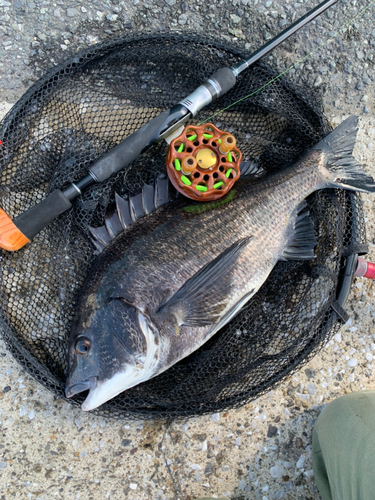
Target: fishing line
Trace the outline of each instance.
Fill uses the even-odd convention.
[[[339,33],[343,31],[355,21],[359,17],[367,11],[375,1],[373,0],[356,15],[352,18],[343,26],[339,29],[329,38],[305,56],[276,76],[259,88],[251,93],[245,96],[231,104],[219,111],[215,113],[199,124],[199,126],[209,121],[213,118],[237,104],[255,95],[274,82],[286,74],[292,69],[304,61],[327,44],[332,40],[337,37]]]

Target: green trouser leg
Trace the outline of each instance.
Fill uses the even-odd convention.
[[[360,391],[341,397],[327,405],[317,420],[313,432],[313,465],[315,481],[323,500],[375,500],[375,391]]]

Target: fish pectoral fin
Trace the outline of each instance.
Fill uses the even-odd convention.
[[[306,208],[307,204],[304,200],[297,208],[297,209],[291,218],[291,223],[288,228],[288,232],[290,235],[288,243],[282,254],[281,260],[310,260],[315,258],[314,248],[317,244],[317,241],[315,237],[314,227],[309,215],[308,210],[297,215],[295,214]]]
[[[183,285],[158,312],[160,314],[171,314],[176,318],[179,325],[193,326],[196,327],[209,325],[218,321],[220,316],[227,306],[232,285],[232,275],[237,270],[238,260],[241,255],[245,250],[248,243],[254,237],[250,236],[238,241],[206,265]]]
[[[242,161],[240,165],[240,167],[241,179],[248,178],[248,179],[252,178],[256,179],[262,176],[265,172],[263,168],[259,165],[258,164],[251,161]]]
[[[235,317],[241,310],[251,298],[255,294],[256,290],[252,288],[245,296],[241,298],[237,304],[233,307],[222,317],[220,319],[213,329],[213,330],[208,333],[208,338],[209,338],[218,331]]]

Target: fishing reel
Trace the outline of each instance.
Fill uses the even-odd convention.
[[[199,126],[187,126],[179,136],[171,141],[167,155],[166,166],[169,179],[175,188],[182,194],[191,199],[201,201],[210,201],[223,197],[240,177],[240,165],[242,158],[242,154],[236,146],[236,138],[231,134],[220,130],[211,123]]]

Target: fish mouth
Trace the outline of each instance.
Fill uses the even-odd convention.
[[[145,380],[142,377],[142,373],[130,366],[128,369],[117,373],[108,379],[98,381],[95,387],[91,388],[86,398],[81,405],[81,409],[86,412],[94,409],[102,405],[122,392]],[[86,390],[88,387],[86,384]]]
[[[82,382],[69,386],[66,387],[65,392],[66,397],[69,398],[75,395],[83,392],[89,390],[93,390],[96,388],[97,384],[97,377],[93,376]]]

